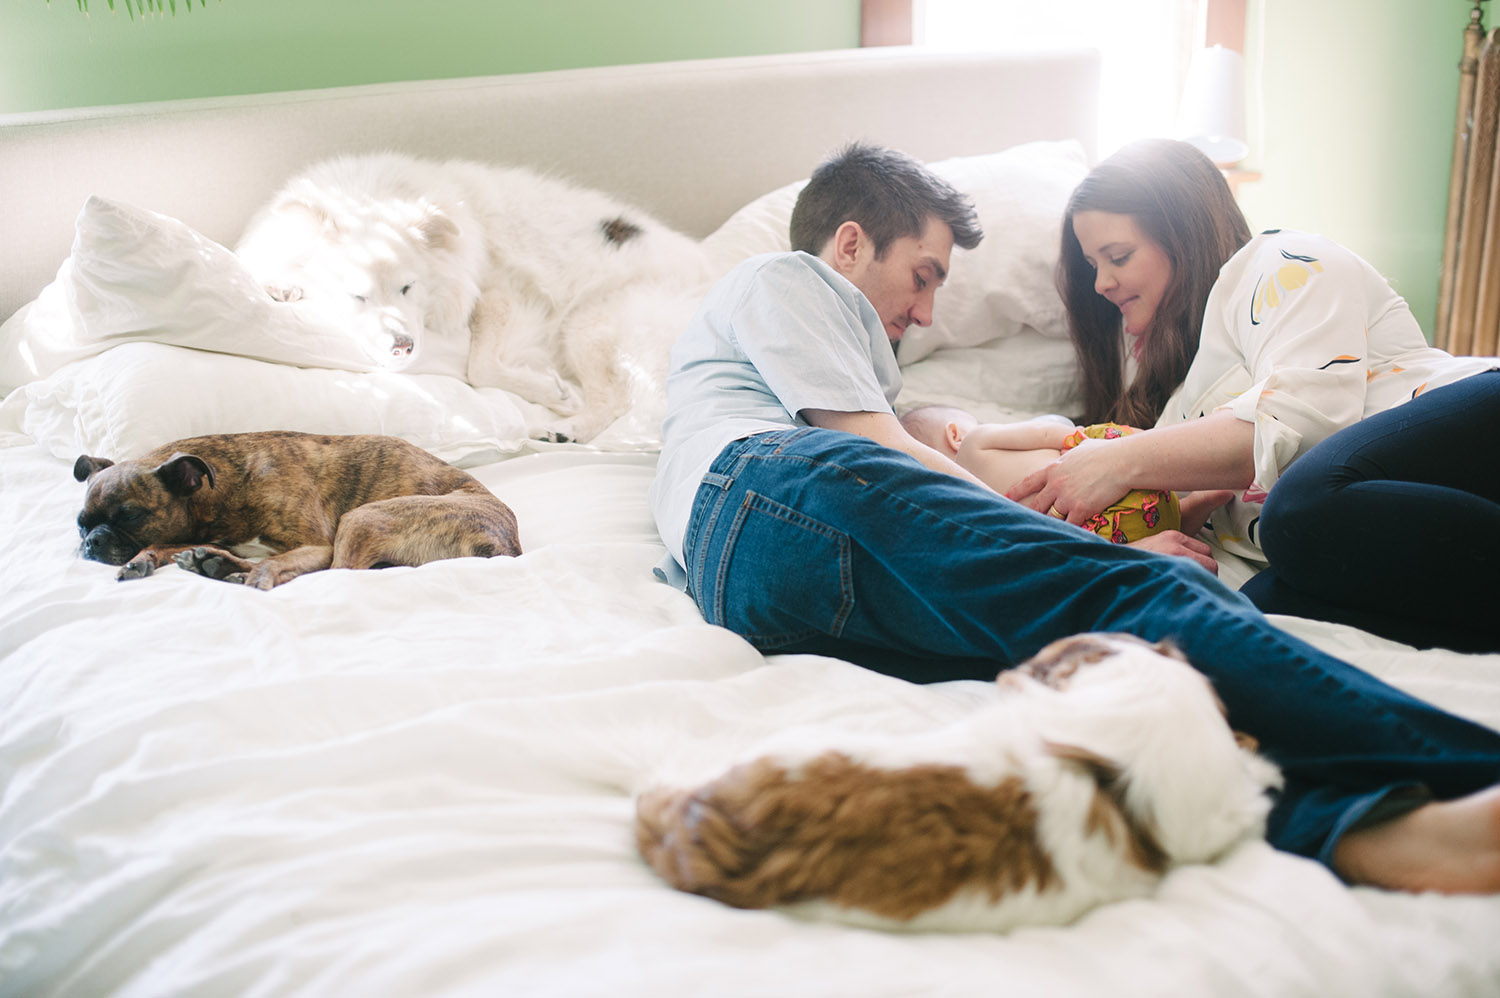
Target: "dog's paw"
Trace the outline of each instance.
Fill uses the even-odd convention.
[[[211,547],[198,547],[179,552],[173,556],[174,562],[183,570],[222,581],[244,583],[247,569],[244,563],[222,551]]]
[[[548,403],[548,407],[565,416],[574,415],[582,411],[585,405],[585,399],[582,392],[578,387],[554,374],[553,378],[556,390],[554,400]]]
[[[121,567],[117,575],[117,581],[126,581],[148,577],[154,572],[155,565],[150,558],[139,558],[129,561]]]
[[[303,289],[296,286],[286,286],[266,285],[265,289],[271,298],[276,301],[287,303],[299,301],[304,297]]]
[[[568,432],[560,429],[539,429],[531,432],[531,439],[542,442],[555,443],[565,443],[572,442],[573,438]]]

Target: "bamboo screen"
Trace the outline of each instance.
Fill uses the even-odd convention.
[[[1500,240],[1500,159],[1497,155],[1497,129],[1500,119],[1500,28],[1484,36],[1481,8],[1477,0],[1464,35],[1459,97],[1442,274],[1435,343],[1455,355],[1500,356]]]

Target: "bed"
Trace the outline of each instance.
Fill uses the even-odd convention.
[[[1250,842],[1215,864],[1174,869],[1155,896],[1097,908],[1072,925],[1008,933],[887,933],[734,908],[667,888],[636,856],[632,795],[655,782],[708,775],[766,735],[802,725],[828,732],[918,732],[955,720],[995,695],[990,683],[911,686],[828,657],[768,656],[702,619],[688,598],[652,577],[663,550],[645,500],[655,461],[651,421],[627,415],[592,445],[539,443],[547,412],[451,372],[396,373],[345,365],[337,344],[300,335],[226,276],[239,227],[287,174],[321,155],[388,148],[536,167],[630,200],[697,238],[721,265],[776,244],[799,179],[839,142],[868,137],[930,161],[975,196],[990,239],[956,260],[937,324],[904,343],[905,403],[951,400],[996,419],[1076,410],[1076,386],[1050,278],[1057,209],[1094,154],[1097,60],[1093,52],[945,55],[891,49],[634,66],[22,115],[0,119],[0,318],[0,519],[9,550],[0,568],[0,996],[611,994],[1456,996],[1500,994],[1500,898],[1410,896],[1344,887],[1323,867]],[[276,428],[397,434],[470,471],[516,511],[525,555],[363,572],[321,572],[264,593],[169,569],[130,584],[77,555],[78,454],[124,457],[193,433]],[[1347,628],[1283,618],[1286,629],[1448,709],[1500,727],[1500,657],[1415,651]],[[1248,570],[1225,556],[1227,581]]]

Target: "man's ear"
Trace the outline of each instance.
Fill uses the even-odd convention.
[[[852,273],[856,266],[862,246],[867,242],[868,238],[859,224],[852,220],[845,220],[836,230],[826,250],[828,261],[838,272],[847,277]]]

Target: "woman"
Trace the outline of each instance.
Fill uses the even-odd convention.
[[[1086,422],[1113,421],[1157,428],[1125,439],[1079,447],[1011,489],[1010,497],[1081,523],[1132,488],[1234,489],[1240,497],[1213,518],[1221,546],[1266,569],[1241,590],[1263,610],[1348,623],[1420,647],[1500,651],[1500,621],[1492,596],[1500,558],[1500,376],[1495,359],[1453,357],[1429,346],[1405,303],[1367,262],[1319,235],[1275,230],[1253,237],[1219,170],[1190,144],[1148,139],[1128,146],[1096,167],[1075,191],[1065,212],[1058,280],[1083,372]]]

